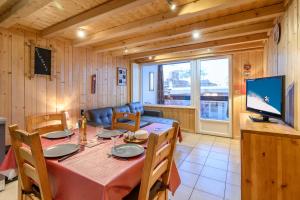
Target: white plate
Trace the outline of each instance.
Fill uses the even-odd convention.
[[[140,145],[129,143],[128,144],[124,144],[118,145],[112,148],[112,150],[111,154],[114,156],[123,158],[127,158],[134,157],[140,155],[144,153],[144,148]]]
[[[98,137],[108,139],[112,137],[116,137],[122,135],[123,133],[117,130],[107,130],[105,129],[101,132],[103,133],[98,133],[97,135]]]
[[[64,130],[66,131],[55,131],[47,133],[42,135],[43,138],[52,139],[58,139],[68,137],[74,134],[72,131]]]
[[[43,150],[44,156],[44,157],[49,158],[55,158],[60,157],[71,154],[79,150],[79,145],[75,144],[71,144],[70,143],[66,144],[60,144],[49,147]]]

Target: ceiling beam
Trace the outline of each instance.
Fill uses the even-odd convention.
[[[227,26],[237,25],[245,23],[253,22],[263,20],[271,19],[281,15],[284,13],[284,8],[282,3],[278,4],[250,10],[234,14],[232,14],[212,19],[182,26],[174,29],[170,29],[162,31],[144,35],[115,42],[111,43],[107,43],[96,47],[93,49],[97,52],[101,52],[110,51],[122,48],[129,48],[137,45],[141,45],[146,43],[153,42],[168,38],[169,39],[175,37],[192,33],[194,30],[209,31],[210,29],[221,28]]]
[[[256,41],[254,42],[231,45],[227,46],[215,47],[208,49],[195,50],[186,52],[173,53],[160,55],[155,57],[151,60],[148,57],[134,60],[134,62],[141,63],[162,62],[177,60],[188,59],[195,58],[201,56],[209,56],[207,55],[222,53],[236,51],[246,51],[256,49],[263,49],[264,45],[264,41]]]
[[[178,46],[180,47],[174,47],[163,49],[150,51],[132,54],[125,56],[131,59],[136,59],[145,57],[150,56],[154,56],[163,54],[168,53],[182,52],[200,49],[215,47],[222,46],[237,44],[246,43],[252,41],[261,41],[267,39],[268,37],[267,33],[259,33],[255,34],[231,38],[218,40],[188,45]]]
[[[149,27],[154,28],[163,24],[168,23],[174,22],[179,19],[184,19],[205,14],[219,10],[243,4],[250,2],[255,2],[255,0],[208,0],[210,1],[204,0],[198,0],[198,1],[186,4],[178,7],[175,11],[171,11],[142,19],[110,29],[90,35],[86,39],[82,40],[76,40],[73,45],[77,47],[82,46],[89,45],[110,39],[138,32]]]
[[[114,13],[117,13],[133,9],[134,8],[140,6],[144,4],[153,1],[151,0],[113,0],[111,1],[106,2],[108,3],[101,4],[93,8],[76,15],[56,24],[47,28],[42,31],[42,36],[47,37],[55,36],[58,34],[62,33],[68,29],[77,28],[99,20],[100,17],[111,15]]]
[[[3,12],[0,15],[0,26],[6,28],[8,28],[17,23],[20,18],[23,18],[31,14],[45,6],[52,2],[52,0],[19,0],[19,1],[15,3]],[[5,6],[6,3],[5,3],[1,6]],[[9,1],[6,2],[9,3]]]
[[[135,47],[128,50],[127,54],[138,52],[142,52],[155,50],[174,47],[179,46],[198,43],[224,39],[254,34],[259,33],[266,33],[273,28],[273,21],[267,21],[265,22],[258,23],[256,24],[246,25],[239,27],[206,33],[202,34],[199,39],[193,39],[191,35],[186,36],[188,37],[177,38],[170,40],[161,41],[155,42],[151,42],[142,46]],[[117,54],[121,55],[125,49],[121,49],[117,51],[112,52],[114,53],[112,54]]]

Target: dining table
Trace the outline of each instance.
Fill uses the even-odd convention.
[[[109,139],[98,140],[97,132],[98,128],[91,126],[87,126],[87,142],[95,145],[87,145],[82,148],[77,153],[62,161],[57,158],[46,158],[46,164],[52,191],[53,200],[120,200],[128,194],[140,183],[142,175],[145,157],[145,153],[137,157],[122,159],[110,155],[113,145],[125,144],[123,136],[117,137],[114,142]],[[48,139],[41,137],[42,148],[45,149],[54,145],[68,143],[78,143],[79,133],[79,129],[74,129],[74,134],[70,137],[59,139]],[[173,161],[168,189],[173,193],[177,190],[181,182],[176,163]],[[146,130],[149,133],[158,133],[168,129],[172,126],[167,124],[154,123],[140,129]],[[16,167],[13,151],[10,149],[2,166],[11,168]],[[147,143],[142,145],[147,152]]]

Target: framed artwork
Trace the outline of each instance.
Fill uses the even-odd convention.
[[[39,47],[34,47],[34,74],[45,75],[51,75],[51,60],[52,56],[51,55],[52,53],[50,49],[43,48]]]
[[[48,45],[47,47],[42,47],[36,44],[34,41],[30,40],[29,42],[26,42],[26,44],[30,49],[30,71],[28,75],[29,80],[30,79],[34,78],[35,75],[45,75],[50,77],[50,80],[52,80],[53,72],[54,66],[53,68],[54,54],[55,50],[53,49],[52,45]]]
[[[93,74],[91,78],[91,94],[95,94],[96,92],[96,74]]]
[[[118,67],[117,70],[117,80],[118,78],[117,82],[118,80],[117,85],[120,86],[125,86],[127,83],[127,69],[122,67]]]

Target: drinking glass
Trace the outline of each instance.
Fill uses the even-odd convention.
[[[115,150],[116,142],[116,137],[113,137],[112,135],[111,139],[113,143],[113,147]]]

